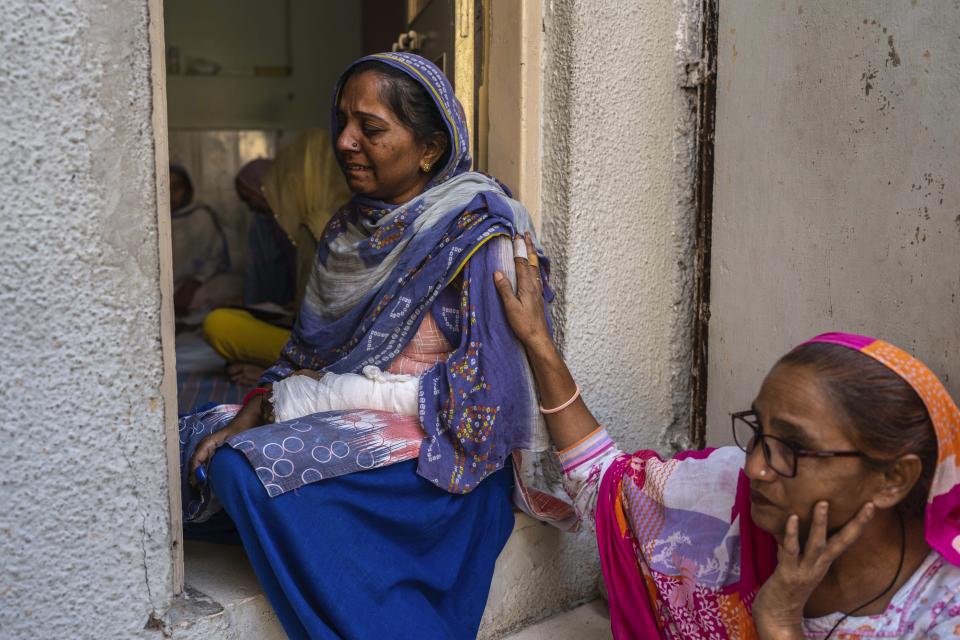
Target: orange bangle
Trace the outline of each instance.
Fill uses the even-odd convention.
[[[567,408],[576,401],[579,396],[580,396],[581,390],[577,383],[575,392],[571,398],[559,406],[551,409],[545,409],[541,404],[539,408],[542,414],[552,414],[557,413]]]

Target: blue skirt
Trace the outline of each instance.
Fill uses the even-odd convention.
[[[495,561],[512,531],[514,518],[510,500],[513,480],[509,466],[485,479],[471,494],[457,495],[443,491],[416,474],[416,460],[324,480],[270,499],[244,455],[229,447],[220,448],[208,466],[213,491],[235,524],[260,582],[287,634],[294,639],[475,639],[492,579]]]

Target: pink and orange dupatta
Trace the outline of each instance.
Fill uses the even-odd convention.
[[[596,529],[603,573],[609,594],[612,631],[617,640],[652,638],[756,638],[750,610],[756,593],[776,567],[776,543],[772,536],[756,527],[750,517],[748,480],[739,469],[743,461],[743,453],[730,448],[687,452],[665,461],[650,450],[622,456],[611,465],[601,481],[596,516]],[[827,333],[808,341],[843,345],[881,362],[909,383],[926,405],[938,440],[938,463],[925,515],[926,542],[952,564],[960,564],[960,411],[937,377],[923,363],[888,342],[854,334]]]

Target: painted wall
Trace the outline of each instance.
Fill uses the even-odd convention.
[[[265,3],[260,0],[167,0],[164,4],[166,43],[178,51],[180,71],[170,66],[168,80],[169,123],[172,128],[304,129],[313,126],[328,126],[332,87],[346,65],[361,54],[361,3],[336,0],[290,0]],[[218,63],[221,68],[217,75],[190,75],[190,58],[200,58]],[[254,67],[282,67],[286,65],[293,69],[290,76],[254,75]],[[290,15],[289,26],[284,19],[284,5],[289,6]]]
[[[147,3],[127,0],[11,0],[4,3],[4,26],[0,30],[0,141],[5,151],[0,162],[0,304],[6,335],[0,343],[1,405],[0,446],[3,456],[0,519],[0,635],[4,638],[133,638],[160,635],[145,628],[152,613],[167,609],[174,589],[161,380],[159,256]]]
[[[956,398],[960,391],[960,191],[956,170],[960,163],[960,41],[960,3],[919,1],[882,3],[860,0],[837,3],[787,0],[763,3],[727,0],[720,3],[720,28],[709,369],[708,440],[715,444],[730,441],[728,413],[748,407],[771,364],[795,344],[824,330],[848,330],[885,338],[916,354],[936,371]]]
[[[692,233],[694,214],[691,204],[693,129],[690,95],[680,87],[679,74],[684,62],[699,57],[695,44],[696,16],[685,3],[555,0],[544,4],[541,218],[542,234],[553,263],[553,284],[558,294],[554,323],[565,357],[592,411],[624,449],[654,448],[666,451],[687,443],[689,428]],[[556,542],[569,594],[588,595],[597,574],[596,545],[590,531],[578,537],[560,536]]]

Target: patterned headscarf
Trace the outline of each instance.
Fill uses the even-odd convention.
[[[871,337],[845,333],[826,333],[812,339],[807,343],[828,343],[850,348],[870,357],[887,367],[908,383],[922,400],[931,419],[937,439],[938,451],[937,465],[925,508],[925,537],[929,545],[953,565],[960,566],[960,454],[960,410],[935,374],[922,362],[892,344]]]
[[[366,62],[379,62],[400,70],[410,76],[428,92],[436,105],[447,128],[451,149],[447,164],[435,174],[427,186],[431,187],[470,170],[472,162],[469,150],[469,133],[463,108],[456,98],[452,85],[442,71],[430,61],[418,55],[402,52],[374,54],[357,59],[344,72],[335,86],[331,116],[331,132],[337,132],[337,110],[342,89],[356,66]]]

